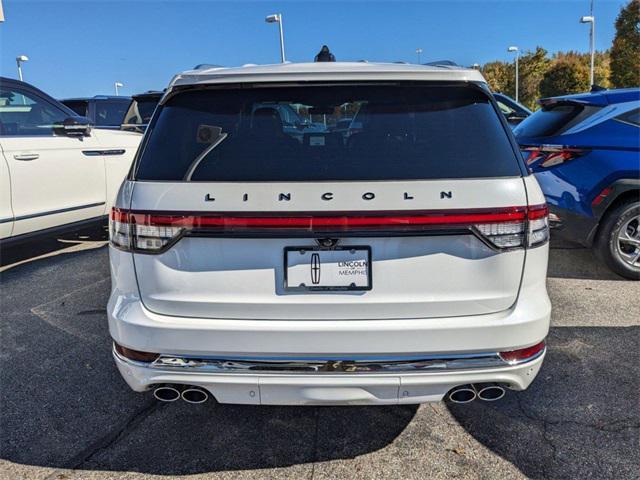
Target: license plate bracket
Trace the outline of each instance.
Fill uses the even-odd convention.
[[[328,248],[313,246],[294,247],[284,247],[284,288],[288,291],[367,291],[372,289],[371,246],[339,246]]]

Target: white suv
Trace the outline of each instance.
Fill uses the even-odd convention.
[[[88,118],[78,117],[75,112],[35,87],[21,81],[0,77],[0,247],[63,231],[82,229],[90,225],[104,225],[119,188],[130,168],[142,136],[134,133],[91,128]]]
[[[533,381],[543,361],[551,308],[545,285],[548,251],[547,206],[536,181],[526,170],[508,127],[479,72],[468,69],[395,64],[351,63],[312,63],[187,71],[175,77],[155,112],[128,180],[123,184],[111,217],[111,263],[113,287],[107,310],[115,360],[126,382],[136,391],[153,390],[158,400],[201,402],[212,396],[220,403],[269,404],[393,404],[438,401],[446,397],[456,402],[499,399],[507,389],[523,390]],[[302,118],[295,136],[284,129],[277,105],[289,106]],[[346,137],[334,129],[342,118],[353,118],[359,127]]]

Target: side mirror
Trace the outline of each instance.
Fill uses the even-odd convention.
[[[70,137],[81,137],[90,136],[91,128],[91,122],[87,117],[79,116],[73,116],[65,119],[60,123],[53,124],[53,130],[56,135],[62,135]]]

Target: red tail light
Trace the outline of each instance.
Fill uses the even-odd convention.
[[[111,243],[121,249],[152,253],[161,251],[185,234],[240,234],[267,235],[271,233],[338,234],[343,232],[374,233],[384,232],[407,233],[427,231],[437,229],[470,229],[497,248],[514,248],[539,245],[548,239],[547,219],[548,211],[546,205],[529,206],[483,209],[386,213],[382,212],[327,215],[295,214],[280,216],[269,214],[230,214],[129,211],[116,208],[112,210],[110,223]]]
[[[529,153],[526,159],[527,165],[531,165],[535,163],[544,168],[548,168],[572,160],[581,156],[585,153],[584,149],[555,145],[544,145],[540,146],[524,147],[522,150]]]
[[[546,342],[542,341],[537,344],[526,348],[510,351],[500,352],[499,355],[503,360],[512,363],[518,363],[529,360],[537,356],[543,352],[545,348],[545,343]]]
[[[591,205],[595,207],[601,204],[605,199],[613,190],[612,188],[608,187],[606,187],[594,198]]]

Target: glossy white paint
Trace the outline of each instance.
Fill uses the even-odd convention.
[[[550,303],[547,295],[544,277],[546,273],[548,246],[541,246],[527,251],[527,263],[524,270],[522,288],[517,300],[511,308],[491,314],[449,317],[367,320],[338,319],[298,320],[256,320],[193,318],[157,314],[149,311],[141,301],[136,282],[132,254],[110,247],[112,278],[112,291],[108,306],[110,334],[116,342],[131,348],[144,351],[191,355],[258,356],[369,354],[405,355],[427,353],[450,353],[511,350],[535,344],[546,336],[549,327]]]
[[[103,216],[109,211],[118,189],[130,167],[141,138],[137,133],[94,129],[90,136],[79,138],[63,136],[4,136],[0,138],[6,169],[0,168],[0,183],[11,186],[0,195],[2,219],[8,211],[14,220],[12,230],[1,229],[2,238],[19,235]],[[121,155],[86,155],[83,151],[125,150]]]
[[[307,81],[320,81],[324,80],[341,81],[360,81],[364,80],[383,81],[389,80],[418,81],[467,81],[484,82],[482,75],[478,70],[459,67],[440,67],[410,64],[354,62],[315,62],[313,63],[291,63],[267,65],[253,65],[231,68],[215,68],[200,70],[186,71],[174,77],[169,88],[185,85],[248,82]]]

